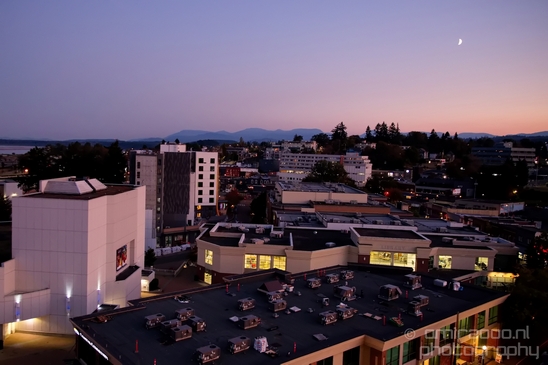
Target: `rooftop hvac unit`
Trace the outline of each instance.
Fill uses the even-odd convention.
[[[409,274],[405,276],[404,282],[403,286],[411,289],[412,290],[418,289],[422,287],[421,280],[421,275]]]
[[[383,221],[381,220],[373,220],[373,224],[378,225],[383,225]]]
[[[399,298],[399,297],[402,293],[398,286],[388,284],[380,287],[378,296],[379,298],[387,301],[391,301]]]
[[[336,218],[334,218],[332,219],[333,223],[340,223],[340,219]]]
[[[332,284],[335,283],[339,282],[339,275],[333,273],[331,274],[326,275],[325,279],[326,283]]]
[[[319,288],[321,285],[321,280],[318,278],[311,278],[307,279],[307,284],[308,288],[313,288],[311,289]]]
[[[350,270],[342,270],[340,273],[340,279],[342,280],[346,280],[353,279],[354,277],[354,271]]]
[[[329,248],[331,248],[336,246],[336,243],[334,242],[326,242],[325,246]]]
[[[258,227],[255,229],[255,233],[259,234],[263,234],[265,230],[264,227]]]
[[[455,239],[456,238],[446,237],[442,237],[442,242],[445,243],[453,243]]]
[[[244,232],[249,232],[249,229],[244,226],[239,226],[238,229],[240,231],[246,233]]]
[[[178,341],[184,340],[192,337],[192,329],[190,326],[186,325],[182,325],[180,326],[174,327],[170,329],[170,336],[173,340],[177,342]]]
[[[254,299],[250,297],[248,298],[246,298],[238,300],[238,309],[241,311],[245,311],[251,309],[255,307],[255,299]]]
[[[188,307],[188,308],[179,309],[175,311],[177,318],[178,319],[182,321],[186,321],[189,317],[195,314],[195,312],[193,308]]]
[[[160,326],[161,322],[165,321],[166,318],[164,314],[158,313],[157,314],[151,315],[145,317],[145,326],[147,329],[154,328]]]
[[[358,218],[362,217],[362,213],[360,212],[358,212],[354,215]]]
[[[191,326],[194,331],[197,332],[206,331],[206,322],[202,319],[196,316],[190,316],[187,321],[187,324]]]
[[[440,287],[446,287],[447,285],[447,281],[439,279],[435,279],[433,282],[434,285]]]
[[[242,352],[247,350],[251,348],[252,342],[250,338],[244,336],[240,336],[238,337],[232,338],[228,340],[228,349],[231,354],[234,354]]]
[[[238,326],[243,329],[245,330],[256,327],[261,323],[261,318],[258,317],[254,315],[247,315],[249,316],[240,317],[238,321]]]
[[[338,318],[342,320],[348,319],[353,317],[358,311],[359,310],[349,307],[346,307],[342,308],[337,308],[337,310]]]
[[[394,220],[389,222],[391,223],[389,224],[397,226],[401,226],[401,221]]]
[[[334,201],[331,199],[326,199],[325,202],[327,204],[334,204]]]
[[[282,299],[277,299],[279,300],[274,300],[269,302],[269,310],[276,312],[284,310],[287,308],[287,303],[286,301]]]
[[[251,239],[252,243],[258,245],[266,243],[264,241],[264,240],[256,238],[252,238],[254,239]]]
[[[350,200],[350,204],[355,205],[358,203],[357,200]]]
[[[181,321],[177,319],[173,319],[171,320],[161,322],[160,326],[161,332],[165,334],[169,334],[171,328],[177,327],[181,325]]]
[[[283,232],[277,231],[271,231],[270,233],[270,237],[277,238],[282,238],[283,236]]]
[[[335,286],[333,292],[334,290],[334,295],[336,298],[340,298],[343,302],[355,300],[356,298],[356,288],[354,287],[342,286]]]
[[[408,303],[408,305],[407,312],[410,314],[415,316],[418,317],[422,315],[420,303],[419,303],[415,301],[412,301]]]
[[[411,226],[412,226],[416,225],[414,224],[414,220],[404,219],[403,218],[402,222]]]
[[[267,298],[269,302],[275,300],[282,299],[282,293],[274,291],[272,292],[268,292],[267,294]]]
[[[205,346],[197,349],[195,353],[194,358],[200,365],[213,362],[219,359],[221,354],[221,350],[217,345],[212,344],[212,345]]]
[[[447,227],[437,227],[436,230],[438,232],[445,233],[449,232],[448,231]]]
[[[414,297],[413,300],[419,303],[421,307],[427,306],[429,303],[429,297],[424,295],[418,295]]]
[[[361,223],[361,220],[356,218],[353,218],[352,221],[352,223],[358,224]]]
[[[257,336],[259,337],[255,337],[254,344],[254,349],[261,353],[263,353],[267,351],[268,347],[268,341],[266,337],[262,336]]]
[[[338,316],[336,312],[334,311],[326,311],[319,314],[319,320],[321,324],[326,325],[328,325],[337,322]]]

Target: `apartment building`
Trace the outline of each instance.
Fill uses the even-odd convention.
[[[95,314],[71,319],[77,339],[77,358],[89,365],[102,364],[177,364],[184,363],[240,365],[267,363],[289,365],[358,365],[367,364],[390,365],[430,365],[472,362],[481,356],[486,362],[496,358],[500,337],[499,309],[509,294],[464,284],[460,286],[456,284],[441,287],[436,279],[427,275],[410,275],[408,270],[396,269],[380,271],[358,266],[337,266],[318,270],[290,273],[276,269],[226,278],[222,283],[208,287],[167,294],[151,298],[132,301],[131,309],[120,309],[106,313],[107,321]]]
[[[144,265],[145,188],[131,185],[105,185],[95,179],[78,180],[73,177],[40,181],[38,192],[12,198],[12,258],[2,263],[0,269],[0,320],[3,337],[17,331],[68,334],[73,333],[69,318],[91,313],[106,305],[112,307],[125,307],[130,299],[140,298],[141,289],[141,269]]]
[[[146,200],[147,216],[147,247],[153,248],[174,246],[188,241],[188,233],[197,231],[197,224],[201,222],[203,218],[208,218],[217,214],[218,192],[219,188],[218,175],[219,168],[217,152],[186,151],[185,145],[167,143],[161,145],[159,153],[148,151],[131,151],[130,156],[130,183],[137,185],[145,185],[147,194]]]
[[[280,181],[291,182],[300,182],[309,174],[316,163],[323,160],[342,164],[349,177],[355,182],[357,186],[364,186],[372,174],[372,165],[367,156],[360,156],[359,153],[349,152],[344,155],[303,154],[291,153],[283,153],[280,157],[280,171],[278,175]]]

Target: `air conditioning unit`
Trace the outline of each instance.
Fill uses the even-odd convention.
[[[436,230],[438,232],[445,233],[449,232],[448,231],[447,227],[437,227]]]
[[[393,225],[397,226],[401,226],[401,221],[390,221],[390,224]]]
[[[383,221],[381,220],[373,220],[373,224],[379,225],[383,225]]]

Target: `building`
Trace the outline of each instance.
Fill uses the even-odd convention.
[[[0,268],[0,322],[5,336],[16,331],[25,331],[64,334],[69,334],[73,331],[68,317],[84,315],[93,312],[104,304],[125,307],[130,299],[140,298],[141,269],[144,265],[145,188],[128,185],[104,185],[95,179],[77,180],[72,177],[40,181],[39,192],[12,198],[12,259],[3,262]]]
[[[145,185],[147,194],[146,202],[147,216],[147,247],[151,248],[162,247],[169,247],[182,244],[188,241],[190,232],[197,232],[197,226],[203,219],[217,214],[217,208],[219,191],[218,173],[219,169],[217,152],[186,151],[185,145],[171,144],[161,144],[159,153],[148,151],[131,151],[130,156],[130,183],[137,185]]]
[[[267,363],[289,365],[317,364],[352,365],[368,364],[393,365],[413,364],[420,365],[473,362],[480,355],[486,362],[496,358],[500,335],[499,309],[509,294],[465,284],[461,285],[436,286],[446,282],[427,276],[405,276],[411,271],[394,269],[381,271],[365,266],[337,267],[291,274],[278,270],[270,270],[228,278],[218,285],[132,301],[131,308],[118,309],[101,316],[94,314],[71,319],[77,340],[77,358],[89,365],[102,364],[125,365],[158,363],[166,365],[185,363],[239,365]],[[403,287],[409,281],[416,283],[415,289]]]
[[[14,197],[23,195],[23,191],[18,187],[18,182],[15,181],[10,179],[3,179],[5,180],[0,180],[0,197],[12,199]]]
[[[314,153],[316,152],[318,147],[316,141],[299,141],[301,142],[293,141],[283,141],[279,144],[274,144],[271,146],[266,148],[265,153],[265,159],[269,159],[280,160],[282,154],[287,153],[301,153],[304,151],[308,151]]]
[[[298,218],[283,226],[221,223],[205,225],[196,240],[198,250],[197,269],[197,279],[209,284],[222,282],[224,277],[274,268],[291,272],[297,272],[353,263],[391,267],[406,267],[414,271],[424,273],[436,270],[459,270],[468,272],[467,280],[485,283],[489,272],[505,272],[514,268],[518,255],[518,248],[512,243],[503,239],[491,237],[473,228],[459,223],[424,219],[420,220],[400,219],[391,215],[356,215],[352,217],[317,212],[313,214],[302,213],[302,219]]]
[[[525,202],[500,201],[476,199],[457,199],[455,202],[433,201],[426,203],[427,214],[432,217],[455,220],[460,221],[460,215],[467,215],[488,216],[492,217],[505,216],[518,212],[523,211],[525,207]]]
[[[276,183],[274,200],[281,204],[307,204],[312,201],[316,202],[351,203],[357,203],[364,204],[368,202],[368,197],[367,193],[355,188],[343,184],[333,183],[299,182],[288,182],[282,181]]]
[[[364,186],[372,174],[372,165],[367,156],[361,156],[357,153],[349,153],[345,155],[304,154],[290,153],[283,153],[280,157],[280,171],[278,174],[280,181],[289,182],[300,182],[309,174],[316,163],[320,161],[328,161],[342,164],[350,179],[354,181],[357,186]]]
[[[513,142],[502,142],[504,143],[499,143],[492,147],[472,147],[472,155],[481,160],[482,164],[493,166],[499,166],[504,164],[508,160],[512,161],[514,164],[521,160],[526,161],[529,169],[533,169],[535,166],[535,148],[521,148],[513,147]]]

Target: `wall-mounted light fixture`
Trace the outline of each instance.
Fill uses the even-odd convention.
[[[15,302],[15,319],[17,322],[20,321],[21,317],[21,311],[20,302]]]
[[[66,297],[66,311],[67,315],[70,315],[71,306],[71,302],[70,297]]]

